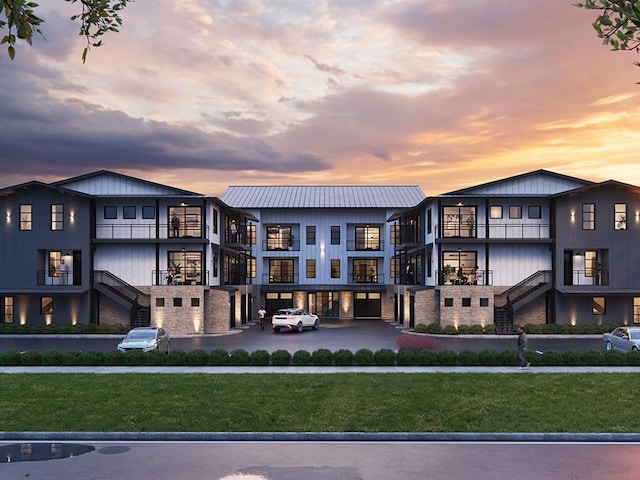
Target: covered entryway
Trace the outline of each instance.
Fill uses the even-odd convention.
[[[357,318],[381,318],[382,308],[382,294],[379,292],[354,292],[354,316]]]

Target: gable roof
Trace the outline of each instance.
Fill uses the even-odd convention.
[[[418,186],[229,186],[220,198],[227,204],[235,208],[250,209],[273,208],[404,208],[418,204],[426,197]]]
[[[593,182],[561,174],[542,169],[538,170],[509,177],[508,177],[450,192],[442,195],[447,196],[475,195],[486,196],[515,196],[519,195],[528,196],[547,196],[554,195],[561,192],[595,184]]]
[[[92,196],[83,192],[79,192],[74,190],[63,187],[45,183],[38,181],[31,181],[12,186],[7,187],[0,189],[0,196],[7,196],[15,194],[21,191],[40,188],[41,189],[46,189],[56,191],[63,194],[87,197]]]
[[[556,197],[569,196],[595,189],[610,187],[621,189],[640,194],[640,187],[630,184],[614,180],[606,180],[606,181],[595,183],[563,192],[560,192],[554,196]]]
[[[51,185],[62,186],[68,189],[79,191],[98,196],[142,196],[146,195],[153,196],[174,196],[178,195],[195,196],[203,196],[203,195],[185,190],[176,188],[130,176],[106,170],[102,170],[78,176],[52,183]]]

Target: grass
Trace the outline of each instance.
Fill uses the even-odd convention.
[[[632,433],[640,430],[640,416],[619,414],[635,410],[635,388],[632,374],[465,374],[337,374],[235,374],[216,375],[194,374],[1,374],[0,431],[173,432],[521,432]]]

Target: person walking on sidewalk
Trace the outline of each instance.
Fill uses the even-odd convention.
[[[528,340],[526,332],[522,326],[518,326],[517,331],[518,331],[517,348],[517,354],[521,369],[525,369],[529,368],[530,364],[526,357],[526,352],[528,349]]]
[[[264,330],[264,320],[266,313],[266,311],[264,307],[261,307],[258,311],[259,318],[259,322],[261,329],[261,331]]]

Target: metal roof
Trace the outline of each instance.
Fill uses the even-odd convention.
[[[408,208],[418,204],[426,197],[419,186],[229,186],[220,198],[228,205],[237,208],[247,209],[268,208]]]

